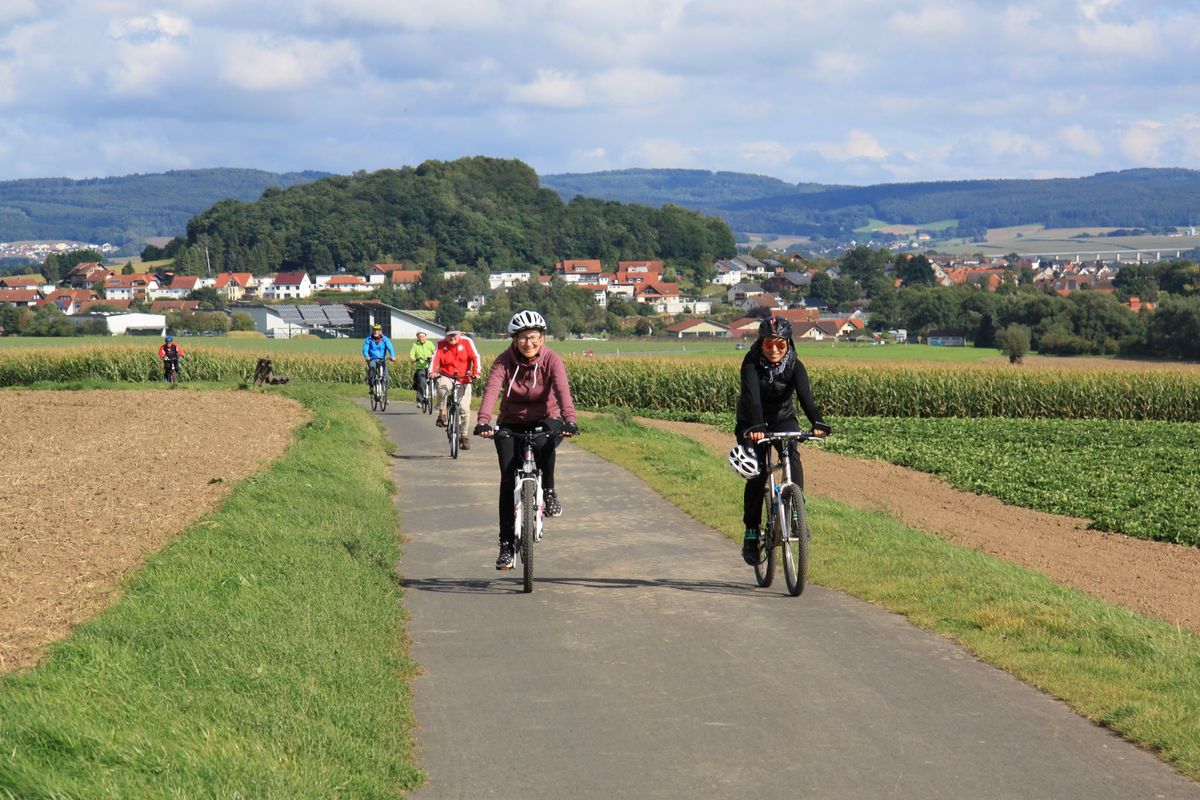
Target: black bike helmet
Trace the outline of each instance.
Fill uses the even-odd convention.
[[[786,319],[774,316],[770,316],[761,322],[758,331],[758,338],[782,338],[790,340],[792,337],[792,325],[790,321]]]

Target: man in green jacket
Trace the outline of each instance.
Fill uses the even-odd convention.
[[[412,386],[416,390],[417,406],[421,407],[420,399],[425,391],[425,385],[428,378],[428,370],[436,347],[433,342],[427,340],[426,332],[417,332],[416,337],[416,342],[410,347],[409,356],[414,365],[414,372],[412,380]]]

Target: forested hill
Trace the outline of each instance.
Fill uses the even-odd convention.
[[[675,206],[659,208],[579,198],[566,204],[554,191],[540,187],[537,174],[521,161],[476,157],[447,162],[429,161],[419,166],[327,178],[284,190],[270,189],[257,202],[221,201],[188,224],[188,249],[175,263],[184,271],[204,269],[199,249],[206,246],[214,269],[260,273],[301,268],[319,273],[341,269],[360,272],[375,261],[404,261],[450,269],[501,271],[546,267],[563,258],[634,259],[661,259],[687,270],[711,269],[712,259],[735,254],[734,236],[722,220]]]
[[[652,204],[674,203],[718,214],[736,230],[833,236],[848,233],[874,219],[916,225],[950,219],[957,220],[962,232],[1038,222],[1054,227],[1104,226],[1149,228],[1200,224],[1200,171],[1180,169],[1135,169],[1080,178],[1036,180],[983,180],[885,184],[860,187],[789,184],[759,176],[684,170],[639,170],[543,176],[543,183],[568,197],[576,194]],[[761,190],[759,197],[747,196]]]
[[[321,172],[275,173],[251,169],[216,168],[82,180],[54,178],[0,181],[0,241],[45,240],[70,240],[138,247],[146,236],[177,236],[185,230],[188,220],[221,199],[254,200],[270,187],[287,188],[329,175]]]

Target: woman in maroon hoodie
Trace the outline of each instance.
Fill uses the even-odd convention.
[[[493,438],[492,411],[499,398],[500,408],[497,420],[500,425],[518,431],[528,431],[544,424],[569,436],[578,433],[575,410],[562,358],[545,346],[546,321],[537,311],[523,310],[512,316],[508,328],[513,344],[493,362],[483,394],[474,433],[487,438]],[[495,567],[501,570],[512,569],[514,561],[514,507],[515,473],[522,459],[518,441],[512,438],[495,439],[501,474],[499,497],[499,555]],[[555,491],[554,470],[557,437],[545,437],[534,447],[535,459],[543,475],[544,503],[547,516],[558,516],[563,512]]]

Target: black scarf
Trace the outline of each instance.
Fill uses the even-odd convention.
[[[760,341],[757,345],[756,361],[760,371],[766,374],[768,381],[773,383],[782,380],[789,372],[796,359],[794,347],[790,341],[788,348],[783,358],[776,364],[772,364],[766,357]]]

